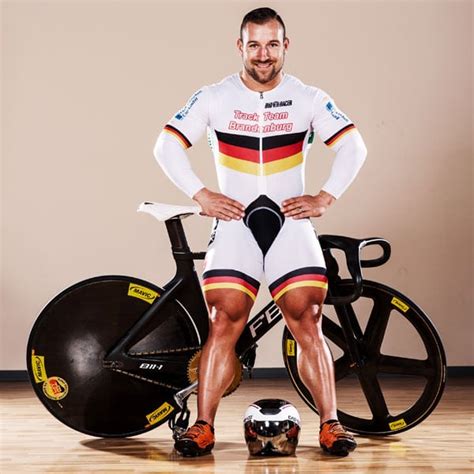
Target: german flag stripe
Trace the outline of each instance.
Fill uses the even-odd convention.
[[[246,282],[256,289],[258,290],[260,283],[259,281],[242,272],[236,270],[226,269],[216,269],[212,270],[209,270],[203,273],[203,280],[216,277],[231,277],[240,279]]]
[[[243,159],[236,158],[228,156],[224,154],[220,153],[218,160],[220,164],[226,167],[240,172],[257,175],[259,174],[259,163],[254,163],[254,162]]]
[[[263,175],[268,175],[284,171],[299,165],[303,162],[303,157],[302,150],[304,145],[304,141],[307,131],[293,134],[280,135],[272,137],[266,137],[262,139],[262,153],[263,167],[260,167],[260,162],[259,139],[255,137],[250,137],[242,135],[232,134],[216,131],[216,135],[218,139],[219,153],[218,161],[221,165],[240,172],[256,175],[263,173]]]
[[[230,270],[212,270],[204,273],[203,278],[202,288],[204,292],[215,289],[234,289],[246,293],[254,302],[256,298],[260,284],[258,281],[241,272]]]
[[[260,147],[259,138],[257,137],[252,137],[243,135],[233,134],[226,133],[215,130],[216,135],[219,141],[227,144],[236,146],[250,149],[258,151]]]
[[[276,173],[285,171],[294,167],[302,163],[303,161],[303,155],[301,152],[294,155],[281,159],[269,162],[263,165],[263,174],[268,175]]]
[[[283,283],[292,278],[303,275],[313,275],[326,276],[326,269],[323,267],[310,266],[312,267],[303,267],[292,271],[286,274],[279,278],[269,285],[270,292],[272,292],[279,286]]]
[[[231,145],[259,151],[260,147],[260,141],[259,137],[250,136],[235,134],[231,134],[215,130],[218,141]],[[263,137],[262,142],[262,149],[267,150],[295,144],[303,141],[308,131],[306,131],[290,134],[281,134],[269,137]]]
[[[324,142],[327,146],[331,146],[339,140],[345,135],[354,129],[355,129],[355,125],[354,124],[350,124],[340,130],[329,138]]]
[[[203,280],[203,285],[215,284],[224,283],[235,283],[241,285],[245,287],[255,294],[259,290],[249,283],[242,279],[234,277],[226,276],[222,276],[220,277],[213,277],[207,278]]]
[[[224,142],[219,142],[219,152],[230,157],[241,159],[257,163],[259,162],[259,151],[243,147],[228,144]]]
[[[277,293],[272,293],[272,296],[275,302],[279,300],[284,294],[293,289],[303,287],[314,287],[321,288],[327,290],[328,284],[324,282],[311,280],[301,281],[292,283],[288,285],[283,288]]]
[[[296,143],[267,150],[263,150],[263,158],[264,164],[275,160],[278,160],[292,156],[302,151],[304,142],[301,141]]]
[[[286,287],[295,283],[313,281],[321,282],[327,286],[327,277],[324,275],[301,275],[290,278],[272,290],[271,291],[272,296],[273,296],[279,293]]]
[[[307,129],[306,131],[297,133],[289,134],[282,134],[269,137],[264,137],[262,141],[263,141],[263,150],[268,150],[285,146],[291,145],[303,141],[307,133]]]
[[[260,167],[259,163],[256,163],[249,161],[228,156],[221,153],[218,160],[220,164],[236,171],[250,174],[257,175],[262,171],[263,175],[268,175],[284,171],[292,168],[302,163],[303,161],[303,154],[301,152],[292,156],[263,164],[263,167]]]
[[[168,124],[164,127],[164,131],[176,137],[180,142],[183,146],[184,148],[188,148],[192,146],[191,142],[189,141],[185,135],[176,128],[169,124]]]
[[[227,157],[248,161],[254,163],[259,163],[260,159],[260,155],[258,151],[235,146],[220,142],[219,143],[219,152]],[[288,158],[302,151],[304,141],[298,143],[274,149],[263,151],[263,163],[265,164],[277,160]]]
[[[204,292],[216,289],[233,289],[244,292],[246,294],[255,302],[256,296],[253,292],[243,285],[237,283],[227,282],[229,283],[223,282],[221,283],[209,284],[201,286]]]

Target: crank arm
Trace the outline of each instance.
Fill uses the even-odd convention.
[[[177,404],[181,409],[183,408],[185,399],[192,393],[196,390],[198,385],[198,381],[197,380],[187,387],[179,391],[174,395],[174,399]]]

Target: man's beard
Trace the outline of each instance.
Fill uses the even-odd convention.
[[[261,84],[265,84],[273,80],[280,72],[282,70],[283,64],[277,69],[276,69],[274,64],[268,71],[258,71],[256,66],[252,67],[244,66],[246,71],[253,79]],[[263,72],[263,77],[261,76]]]

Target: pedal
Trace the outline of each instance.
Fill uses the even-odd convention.
[[[173,433],[172,436],[175,441],[179,439],[186,431],[189,425],[190,411],[187,406],[187,399],[184,399],[182,410],[176,413],[174,417],[170,418],[168,424]]]

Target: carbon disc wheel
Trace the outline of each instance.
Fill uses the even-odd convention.
[[[176,374],[176,384],[161,384],[151,382],[139,374],[129,375],[104,367],[103,358],[117,342],[150,307],[151,303],[163,293],[162,289],[148,282],[136,278],[123,276],[102,276],[83,281],[63,291],[44,308],[35,323],[29,338],[27,352],[27,364],[29,377],[36,394],[43,404],[59,421],[76,430],[90,435],[104,437],[122,437],[140,434],[165,422],[176,409],[173,397],[176,390],[186,385],[186,374]],[[171,301],[162,308],[167,314],[160,313],[160,324],[134,345],[133,349],[141,351],[158,351],[162,357],[190,357],[200,345],[200,339],[188,313],[175,301]],[[177,352],[181,349],[181,354],[171,353],[171,349]]]
[[[348,429],[356,433],[374,435],[388,435],[408,430],[424,420],[436,407],[444,391],[446,371],[446,358],[441,341],[434,326],[424,312],[415,304],[399,292],[379,283],[364,280],[362,297],[354,303],[346,306],[351,320],[359,351],[363,363],[357,368],[351,361],[342,329],[336,319],[323,316],[323,331],[334,358],[339,421]],[[299,348],[289,330],[285,328],[283,339],[283,355],[291,381],[302,398],[317,413],[314,401],[298,374],[297,363]],[[345,279],[341,284],[341,291],[349,293],[353,282]],[[362,407],[354,397],[354,393],[359,393],[361,400],[366,402]],[[352,398],[344,399],[344,389],[349,389]]]

